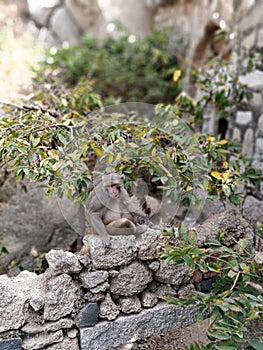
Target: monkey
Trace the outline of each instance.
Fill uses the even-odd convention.
[[[105,246],[110,246],[110,240],[109,235],[135,235],[143,233],[147,229],[147,225],[137,225],[136,217],[142,218],[147,222],[148,217],[146,213],[142,211],[137,203],[129,195],[123,185],[123,176],[116,173],[110,173],[112,174],[103,175],[100,182],[95,185],[88,198],[86,205],[86,210],[87,220],[102,239]]]

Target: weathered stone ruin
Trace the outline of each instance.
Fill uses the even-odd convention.
[[[74,254],[68,251],[52,250],[45,255],[49,268],[42,274],[38,275],[32,272],[24,271],[15,277],[0,276],[0,349],[24,349],[28,350],[39,349],[104,350],[116,348],[124,344],[191,324],[196,321],[197,311],[194,307],[181,307],[167,304],[163,298],[167,296],[183,296],[196,289],[204,291],[211,280],[211,276],[200,275],[197,279],[184,263],[176,266],[168,264],[158,258],[163,245],[171,239],[162,234],[161,230],[150,229],[137,239],[133,236],[119,236],[111,237],[111,248],[105,248],[97,235],[87,235],[84,240],[85,244],[81,252]],[[235,245],[241,238],[246,237],[253,243],[254,233],[249,223],[235,209],[213,216],[195,229],[198,233],[198,240],[200,247],[207,238],[215,238],[219,227],[225,231],[225,245]]]

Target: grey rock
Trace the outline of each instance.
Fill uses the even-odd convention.
[[[78,273],[82,270],[82,266],[79,261],[77,256],[74,254],[70,252],[61,250],[50,250],[45,256],[48,263],[49,267],[53,273],[57,274],[62,273],[68,273],[66,274],[74,273]]]
[[[28,5],[28,9],[30,13],[31,18],[39,24],[39,25],[46,26],[48,25],[49,18],[54,8],[60,4],[60,0],[49,0],[46,4],[42,1],[43,2],[37,2],[34,0],[27,0]]]
[[[80,328],[81,327],[85,327],[94,326],[98,321],[99,311],[99,307],[97,303],[90,303],[81,310],[77,316],[75,320],[76,325]]]
[[[42,334],[29,338],[24,339],[23,344],[23,349],[28,350],[33,350],[42,349],[46,346],[51,345],[51,344],[61,342],[63,339],[63,332],[64,331],[60,330],[59,331],[50,333],[48,334]]]
[[[72,339],[65,337],[64,338],[61,342],[54,344],[50,346],[45,347],[46,350],[78,350],[80,349],[78,343],[78,338]]]
[[[90,302],[97,302],[101,301],[105,299],[105,297],[104,293],[100,292],[101,293],[94,294],[90,292],[88,292],[82,297],[86,300]]]
[[[245,125],[249,124],[252,119],[252,115],[253,116],[251,111],[238,111],[236,117],[236,123],[240,125]]]
[[[78,339],[73,339],[67,338],[65,337],[61,342],[48,346],[45,347],[46,350],[79,350],[80,348],[79,349]]]
[[[178,291],[178,295],[179,297],[183,297],[189,294],[190,293],[195,291],[195,288],[193,284],[186,284],[188,285],[184,285],[180,287]]]
[[[89,289],[93,288],[104,282],[108,279],[108,271],[98,270],[96,271],[85,271],[81,272],[79,276],[80,280],[82,286]]]
[[[65,274],[63,274],[52,278],[48,281],[48,285],[47,289],[48,291],[45,297],[44,315],[43,316],[45,320],[57,320],[62,317],[66,316],[70,314],[74,311],[74,305],[79,296],[78,289],[77,285],[73,281],[71,277]]]
[[[69,0],[65,0],[65,4],[69,12],[82,31],[91,35],[95,35],[97,37],[103,37],[106,33],[106,23],[104,18],[101,12],[101,10],[96,0],[89,0],[89,2],[81,1]]]
[[[242,154],[250,159],[253,157],[254,149],[254,133],[252,128],[248,128],[245,133],[242,146]]]
[[[222,240],[222,243],[228,246],[235,245],[238,240],[242,238],[248,238],[250,243],[253,244],[253,237],[254,235],[252,226],[242,216],[242,215],[238,209],[231,209],[213,216],[208,219],[203,223],[195,228],[197,232],[198,244],[200,246],[204,245],[205,241],[212,238],[216,239],[219,229],[224,232],[224,236]]]
[[[166,284],[162,284],[158,286],[155,292],[155,294],[158,298],[163,300],[164,298],[168,297],[177,296],[177,294],[176,290],[171,287],[170,285]]]
[[[90,290],[93,294],[97,294],[103,292],[104,292],[110,289],[110,284],[107,282],[105,282],[101,284],[96,287],[90,289]]]
[[[34,273],[23,271],[18,276],[10,278],[5,275],[0,275],[0,296],[1,294],[0,302],[0,333],[12,329],[18,329],[24,325],[27,319],[28,315],[27,313],[28,309],[27,301],[35,289],[38,283],[38,276]]]
[[[80,33],[78,28],[74,21],[70,16],[68,12],[63,8],[61,7],[54,11],[53,11],[52,15],[50,19],[50,24],[51,28],[56,34],[59,38],[61,42],[67,42],[71,44],[76,45],[80,44],[81,40],[80,39]]]
[[[78,330],[76,329],[71,329],[67,331],[67,336],[71,339],[73,339],[77,337],[78,335]]]
[[[3,203],[1,203],[0,224],[0,234],[3,235],[3,243],[10,253],[1,256],[1,263],[5,265],[14,259],[21,257],[22,266],[27,267],[23,263],[23,256],[27,256],[33,246],[39,251],[45,252],[55,247],[63,249],[68,249],[75,240],[76,236],[74,230],[70,227],[61,213],[57,200],[53,197],[48,200],[46,199],[44,189],[39,188],[36,184],[24,182],[15,183],[13,178],[9,175],[3,186],[0,186],[0,197],[6,190],[10,197]],[[68,203],[67,210],[70,212],[74,207],[74,203]]]
[[[261,201],[250,195],[246,197],[246,198],[243,205],[243,214],[246,219],[253,220],[256,222],[258,222],[262,221],[263,205],[263,201]]]
[[[120,298],[119,303],[121,310],[123,313],[127,314],[140,312],[141,310],[141,304],[139,298],[136,296],[132,296],[134,297],[128,297]]]
[[[232,139],[237,141],[240,142],[241,140],[241,133],[239,128],[235,127],[234,126],[233,132]]]
[[[171,263],[166,264],[165,262],[161,261],[159,270],[155,272],[154,276],[157,281],[164,283],[172,284],[175,288],[178,288],[181,284],[185,276],[185,275],[189,273],[189,270],[186,264],[175,265]]]
[[[1,340],[0,338],[0,350],[19,350],[23,348],[21,348],[22,342],[23,341],[19,338],[11,338],[13,339]]]
[[[256,140],[256,153],[262,157],[263,155],[263,139],[262,137],[258,137]]]
[[[127,296],[132,296],[141,292],[145,289],[148,283],[152,281],[152,274],[147,267],[143,264],[137,261],[130,263],[130,265],[126,266],[120,268],[120,272],[117,276],[112,278],[110,289],[112,293],[116,295]]]
[[[149,269],[153,271],[157,271],[159,269],[160,265],[159,261],[154,261],[148,264]]]
[[[102,302],[100,306],[100,317],[105,319],[112,320],[116,319],[118,316],[120,312],[120,307],[115,304],[110,295],[111,294],[107,294],[105,298]]]
[[[255,71],[239,77],[239,81],[244,84],[248,85],[248,87],[256,89],[259,89],[263,87],[263,72],[259,70],[255,70]]]
[[[102,322],[91,328],[82,328],[80,331],[80,341],[82,350],[107,350],[115,348],[133,340],[134,341],[154,335],[173,330],[189,325],[195,322],[197,317],[197,311],[192,307],[181,308],[174,305],[169,305],[165,303],[161,303],[152,309],[143,310],[141,313],[118,318],[118,319],[112,322]]]
[[[258,122],[258,130],[262,132],[263,132],[263,114],[259,117]]]
[[[109,248],[105,248],[102,241],[99,236],[90,234],[85,236],[83,240],[84,244],[88,246],[90,250],[90,257],[92,263],[96,269],[107,269],[123,265],[126,265],[135,260],[137,252],[136,240],[134,236],[119,236],[117,237],[111,236],[111,245]]]
[[[142,260],[150,260],[159,258],[159,255],[162,248],[162,244],[164,243],[166,238],[164,237],[163,236],[161,231],[149,229],[147,231],[143,233],[137,243],[139,248],[138,255],[139,259]]]
[[[36,334],[44,332],[46,333],[49,332],[54,332],[63,329],[71,329],[74,324],[73,320],[70,318],[61,318],[61,319],[55,322],[47,322],[43,324],[35,323],[28,323],[22,327],[22,331],[25,333],[30,334]]]
[[[158,302],[158,299],[156,295],[150,292],[146,291],[145,290],[142,294],[141,299],[142,305],[143,307],[147,307],[151,308],[155,306]]]

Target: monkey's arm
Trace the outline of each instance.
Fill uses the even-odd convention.
[[[102,238],[104,242],[107,246],[110,245],[110,241],[108,233],[102,219],[103,217],[105,208],[104,207],[97,198],[94,193],[91,193],[88,202],[87,200],[86,212],[87,218],[90,223],[95,230]]]
[[[140,208],[136,200],[130,197],[129,196],[126,190],[122,190],[121,195],[121,200],[126,207],[129,212],[130,213],[135,215],[139,217],[146,218],[148,217],[146,213],[142,210]]]

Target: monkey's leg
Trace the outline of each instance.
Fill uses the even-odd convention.
[[[107,230],[109,234],[114,235],[134,235],[136,232],[136,227],[134,223],[128,219],[126,218],[120,218],[122,219],[115,220],[108,224],[107,226]]]

